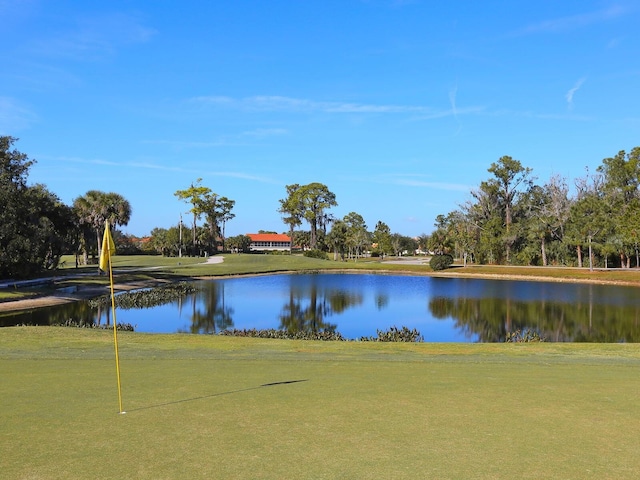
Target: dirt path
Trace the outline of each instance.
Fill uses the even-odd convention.
[[[52,294],[30,298],[0,302],[0,313],[5,312],[17,311],[34,309],[59,305],[83,300],[87,300],[109,294],[110,290],[110,286],[81,286],[62,288]],[[116,292],[125,291],[156,286],[160,284],[167,283],[166,281],[152,281],[133,282],[122,284],[114,284],[114,289]]]

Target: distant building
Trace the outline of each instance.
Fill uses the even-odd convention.
[[[291,247],[291,240],[289,236],[285,234],[275,234],[267,233],[251,234],[246,234],[251,240],[250,251],[288,251]]]

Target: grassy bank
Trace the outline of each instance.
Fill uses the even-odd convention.
[[[119,416],[112,337],[111,332],[61,328],[23,327],[0,329],[0,380],[2,387],[0,461],[4,479],[136,478],[314,479],[417,478],[458,479],[560,478],[631,479],[640,475],[637,433],[640,422],[640,375],[640,345],[547,344],[385,344],[262,340],[211,336],[119,334],[124,409],[128,412]]]
[[[268,255],[226,254],[221,263],[207,263],[205,258],[146,256],[114,256],[115,282],[121,284],[151,281],[175,281],[199,277],[262,274],[272,274],[284,272],[348,271],[356,273],[366,271],[395,274],[458,276],[507,279],[520,279],[577,282],[614,283],[640,286],[640,269],[612,269],[591,271],[587,268],[525,267],[473,265],[465,267],[456,266],[441,272],[433,272],[426,263],[420,264],[410,259],[391,259],[394,261],[382,261],[376,258],[367,258],[346,262],[308,258],[298,255]],[[72,257],[65,258],[64,265],[58,270],[50,273],[52,284],[34,287],[0,289],[0,302],[36,297],[50,294],[60,288],[69,287],[85,288],[98,286],[107,287],[108,277],[98,275],[96,265],[76,268]]]

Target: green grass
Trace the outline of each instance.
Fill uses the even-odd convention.
[[[108,331],[39,327],[0,328],[0,384],[3,388],[0,415],[0,470],[6,479],[408,479],[423,478],[446,479],[636,479],[640,474],[638,431],[640,424],[640,345],[596,344],[388,344],[262,340],[231,337],[118,333],[124,413],[119,415],[112,333]]]
[[[147,275],[164,274],[194,276],[225,275],[256,273],[269,273],[285,271],[328,270],[382,271],[395,273],[434,274],[427,265],[397,264],[381,262],[379,258],[361,258],[356,261],[345,262],[307,258],[300,255],[271,255],[225,254],[223,264],[206,264],[204,258],[148,256],[127,256],[117,255],[113,257],[114,269],[138,271],[145,268]],[[591,272],[587,267],[579,268],[557,267],[530,267],[491,265],[470,265],[466,267],[455,265],[451,268],[436,274],[441,275],[468,275],[511,276],[515,275],[524,277],[584,281],[600,281],[640,283],[640,269],[597,269]],[[72,256],[65,259],[65,266],[56,273],[62,275],[76,273]],[[80,268],[80,272],[94,272],[97,266],[89,266]]]
[[[197,277],[279,273],[284,272],[341,271],[450,276],[455,275],[506,278],[517,276],[522,278],[570,281],[614,282],[636,285],[640,285],[640,269],[612,269],[591,271],[587,268],[527,267],[473,265],[466,267],[456,266],[441,272],[433,272],[428,265],[400,264],[382,262],[377,258],[362,258],[355,261],[345,262],[307,258],[300,255],[273,255],[225,254],[223,263],[207,264],[204,258],[148,256],[131,256],[117,255],[113,257],[116,282],[122,283],[149,280],[181,280]],[[76,268],[73,256],[63,257],[64,265],[59,269],[48,274],[55,279],[55,286],[0,290],[0,301],[5,301],[47,294],[58,288],[72,285],[79,286],[96,284],[101,285],[108,285],[108,277],[97,275],[97,266],[93,265]]]

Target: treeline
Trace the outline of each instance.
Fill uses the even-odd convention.
[[[392,232],[386,223],[379,220],[371,231],[360,214],[351,212],[342,218],[335,218],[329,210],[338,204],[335,194],[322,183],[286,185],[286,197],[279,201],[279,211],[296,248],[325,255],[329,251],[335,259],[358,258],[363,255],[399,255],[426,252],[446,254],[477,263],[527,265],[552,265],[631,268],[640,266],[640,146],[628,153],[621,151],[614,157],[604,159],[594,172],[576,180],[574,192],[570,195],[567,180],[556,175],[543,185],[537,183],[532,170],[509,156],[502,157],[487,170],[493,175],[471,192],[471,199],[454,211],[437,217],[433,233],[413,238]],[[97,257],[106,220],[114,227],[128,225],[132,211],[130,203],[118,193],[91,190],[68,206],[42,184],[27,185],[28,171],[35,161],[13,148],[16,138],[0,135],[0,278],[23,278],[57,267],[63,254],[75,254],[77,264],[86,264]],[[118,253],[157,253],[165,255],[208,255],[221,251],[248,251],[251,240],[245,235],[225,238],[225,224],[236,216],[232,212],[235,201],[215,193],[198,180],[188,188],[174,192],[176,197],[190,205],[191,225],[180,224],[169,228],[155,228],[145,241],[113,231]],[[304,223],[308,225],[308,230],[297,229]]]
[[[28,186],[26,182],[28,171],[33,163],[27,156],[11,148],[16,139],[0,135],[0,278],[16,278],[27,277],[45,268],[54,268],[58,263],[60,257],[69,244],[74,242],[74,224],[71,208],[65,205],[43,185]]]
[[[288,225],[293,244],[304,250],[321,253],[333,251],[334,259],[357,258],[367,253],[383,256],[387,254],[398,255],[405,253],[413,254],[422,246],[426,246],[427,237],[424,235],[417,239],[392,232],[386,223],[378,221],[373,231],[369,230],[362,215],[352,211],[340,219],[329,213],[330,208],[338,205],[335,194],[324,184],[314,182],[306,185],[293,184],[285,186],[287,196],[279,201],[281,206],[278,211],[282,216],[284,223]],[[295,228],[303,224],[304,221],[309,225],[309,231],[296,231]]]
[[[106,222],[110,223],[118,254],[150,253],[171,256],[205,256],[224,251],[248,251],[252,240],[244,234],[226,238],[225,225],[236,216],[233,211],[235,201],[215,193],[198,179],[185,189],[176,191],[174,195],[189,205],[190,222],[181,222],[169,228],[158,227],[153,229],[149,237],[142,239],[121,233],[116,227],[128,225],[132,214],[132,208],[128,200],[118,193],[92,190],[73,200],[72,205],[66,205],[43,185],[27,185],[28,171],[36,161],[12,147],[18,139],[8,136],[0,136],[0,213],[0,278],[29,278],[43,271],[57,268],[63,254],[75,255],[76,265],[96,264]],[[379,221],[373,232],[369,231],[362,216],[353,211],[340,220],[328,211],[338,204],[335,195],[326,185],[316,182],[306,185],[286,185],[287,196],[279,201],[283,223],[287,226],[295,247],[310,253],[333,252],[335,258],[357,258],[366,253],[377,255],[413,253],[420,248],[426,248],[426,236],[415,239],[392,232],[384,222]],[[308,224],[309,230],[297,229],[304,221]]]
[[[88,263],[90,254],[96,257],[106,220],[115,226],[128,224],[131,213],[131,207],[128,201],[118,194],[92,190],[74,200],[73,205],[67,206],[43,184],[27,185],[28,171],[35,162],[14,148],[15,138],[8,136],[0,136],[0,220],[0,278],[27,278],[45,270],[57,268],[62,254],[75,254],[78,263]],[[116,236],[123,246],[128,243],[119,232]]]
[[[485,264],[546,265],[632,268],[640,266],[640,147],[634,147],[629,154],[623,150],[613,157],[604,159],[595,171],[575,180],[575,193],[570,195],[567,180],[556,175],[543,185],[538,184],[531,169],[523,166],[520,161],[504,155],[487,170],[494,175],[470,193],[472,198],[458,209],[437,217],[434,231],[429,240],[429,248],[436,253],[448,253],[468,261]]]
[[[92,190],[74,200],[72,205],[66,205],[42,184],[28,185],[27,181],[29,170],[36,162],[13,147],[17,139],[10,136],[0,136],[0,278],[29,278],[43,271],[57,268],[63,254],[75,255],[77,265],[97,264],[97,254],[100,250],[103,233],[107,220],[112,227],[127,226],[133,210],[128,200],[118,193]],[[220,241],[224,242],[224,224],[234,216],[231,211],[235,202],[212,192],[210,188],[199,185],[199,180],[188,189],[176,191],[176,196],[191,203],[190,211],[193,215],[192,242],[180,239],[171,244],[176,246],[176,254],[184,248],[185,254],[200,255],[207,251],[216,251]],[[172,239],[165,229],[156,229],[154,242],[123,234],[115,228],[112,233],[119,254],[164,253],[170,250],[166,243]],[[207,219],[203,228],[196,228],[196,222],[202,215]]]
[[[281,214],[283,222],[289,229],[288,234],[292,241],[291,250],[305,251],[308,255],[326,258],[326,252],[332,252],[335,259],[358,258],[366,253],[377,255],[400,255],[404,253],[414,254],[419,248],[425,248],[427,236],[423,235],[417,239],[393,233],[385,222],[378,221],[373,232],[369,231],[363,217],[354,211],[341,219],[334,216],[329,209],[338,205],[335,194],[323,183],[314,182],[306,185],[294,184],[285,186],[287,196],[279,200],[280,208],[276,211]],[[154,228],[148,246],[163,255],[172,256],[180,255],[184,250],[200,255],[204,253],[210,254],[222,251],[245,252],[250,251],[251,239],[245,234],[225,238],[224,231],[225,223],[236,216],[230,211],[235,202],[223,197],[218,198],[206,187],[201,186],[199,178],[189,189],[176,191],[176,196],[192,205],[191,241],[184,243],[189,228],[181,224],[168,228]],[[204,226],[197,223],[201,216],[205,217]],[[278,233],[280,232],[259,230],[257,233]],[[308,230],[298,229],[304,224],[308,225]]]

